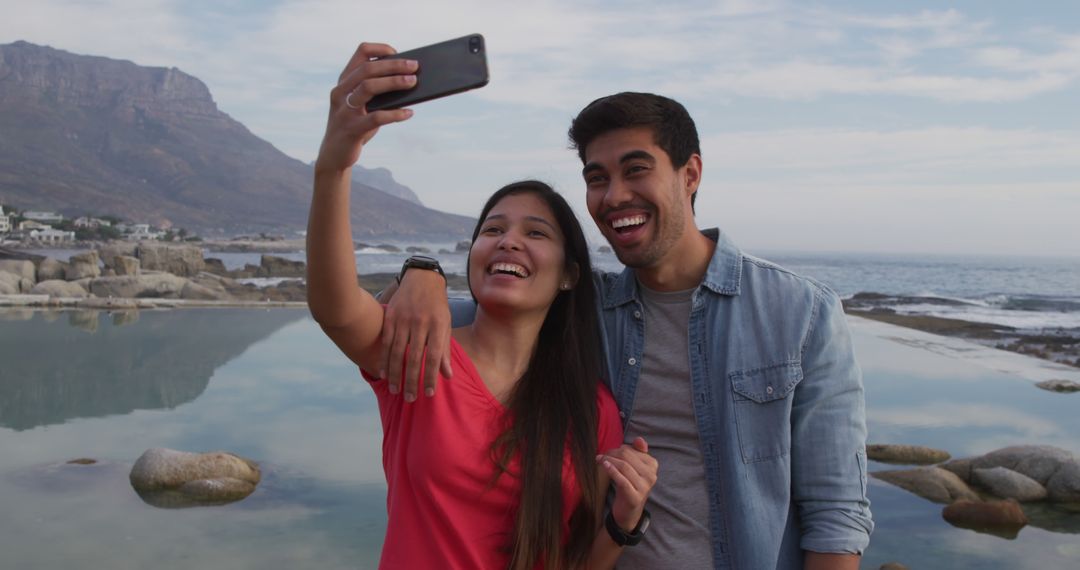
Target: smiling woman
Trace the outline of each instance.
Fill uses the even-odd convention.
[[[473,324],[454,330],[449,345],[450,362],[440,365],[443,380],[455,371],[454,380],[428,385],[423,398],[408,390],[400,395],[401,378],[387,377],[385,349],[398,334],[384,327],[384,308],[357,284],[350,220],[350,172],[379,127],[411,118],[410,110],[367,111],[364,104],[377,94],[408,88],[415,83],[416,63],[403,59],[375,59],[395,53],[383,44],[361,44],[331,94],[330,116],[318,160],[308,230],[308,283],[310,311],[325,332],[362,371],[378,400],[383,432],[382,461],[388,485],[388,525],[380,566],[384,568],[529,568],[612,567],[628,537],[649,521],[643,505],[656,479],[657,467],[643,438],[624,445],[621,422],[612,396],[601,385],[595,292],[591,280],[577,277],[592,274],[588,249],[582,230],[566,201],[546,184],[529,180],[504,186],[486,202],[474,232],[467,264],[470,288],[479,307]],[[608,485],[615,487],[604,533],[599,530]],[[430,535],[432,548],[415,548],[416,535]]]

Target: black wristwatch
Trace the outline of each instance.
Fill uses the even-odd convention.
[[[609,510],[605,519],[605,526],[608,533],[614,542],[620,546],[633,546],[638,544],[642,539],[650,524],[650,512],[645,508],[636,526],[632,531],[628,533],[621,528],[615,520],[610,510]]]
[[[406,259],[399,274],[396,276],[396,280],[399,285],[405,274],[409,269],[422,269],[436,272],[446,280],[446,276],[438,261],[433,258],[420,255],[415,255]]]

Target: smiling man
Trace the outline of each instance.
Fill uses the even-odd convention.
[[[719,230],[698,230],[692,208],[702,179],[703,166],[696,127],[684,107],[671,99],[646,93],[620,93],[591,102],[573,121],[569,135],[582,161],[589,213],[626,268],[622,273],[595,273],[608,383],[618,403],[628,441],[644,435],[661,469],[649,500],[652,524],[636,546],[625,549],[618,568],[856,569],[873,527],[866,495],[865,419],[862,383],[840,301],[830,289],[763,260],[744,254]],[[427,370],[438,368],[443,324],[436,316],[447,312],[441,302],[433,309],[430,298],[441,298],[439,277],[409,279],[410,271],[390,306],[398,309],[397,338],[428,346]],[[405,390],[414,394],[420,352],[411,352]],[[402,362],[404,343],[398,342],[389,360],[391,377],[399,377],[392,364]],[[454,304],[455,325],[468,318],[469,304]]]

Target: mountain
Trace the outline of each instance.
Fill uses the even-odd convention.
[[[205,83],[174,68],[143,67],[127,61],[74,54],[21,41],[0,48],[0,202],[23,209],[55,210],[68,215],[111,214],[164,227],[179,226],[211,235],[295,230],[305,228],[311,190],[312,167],[281,152],[218,109]],[[352,221],[356,236],[462,238],[471,232],[473,219],[439,212],[377,190],[357,180],[352,187],[354,206]]]
[[[353,180],[360,183],[405,200],[421,205],[420,199],[409,187],[399,183],[393,177],[392,173],[387,168],[380,168],[368,169],[357,163],[353,169]]]

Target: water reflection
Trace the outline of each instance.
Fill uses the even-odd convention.
[[[69,327],[56,326],[57,312],[5,311],[5,319],[0,322],[0,426],[20,430],[61,423],[74,418],[125,414],[137,409],[175,408],[202,395],[214,371],[278,329],[305,316],[304,310],[244,311],[241,318],[226,318],[224,313],[211,310],[190,310],[151,314],[154,318],[140,318],[140,312],[128,311],[105,314],[98,311],[65,311]]]

